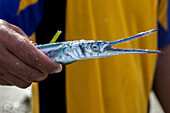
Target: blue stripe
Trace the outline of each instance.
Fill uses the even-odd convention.
[[[170,45],[170,0],[168,0],[168,11],[167,15],[168,19],[167,18],[168,24],[167,22],[168,26],[168,30],[165,30],[162,25],[158,22],[158,30],[159,28],[158,35],[158,48],[162,48],[168,45],[169,43]]]
[[[18,9],[19,5],[19,1],[21,0],[0,0],[0,18],[9,22],[9,23],[13,23],[14,25],[15,21],[16,13]]]
[[[20,27],[29,37],[37,28],[39,23],[40,23],[43,13],[43,0],[38,0],[40,1],[36,3],[36,4],[28,6],[27,8],[21,11],[19,15],[17,15],[18,7],[19,9],[19,4],[20,0],[0,0],[0,18],[5,20],[12,24],[13,24]]]
[[[161,26],[159,22],[158,23],[158,30],[159,28],[158,35],[158,48],[162,48],[168,45],[169,43],[170,45],[170,31],[169,30],[167,31]]]

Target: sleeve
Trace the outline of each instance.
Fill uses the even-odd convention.
[[[17,26],[19,26],[29,37],[37,28],[39,23],[40,23],[43,13],[43,0],[0,0],[0,19],[6,20],[8,22]]]
[[[158,33],[158,48],[162,48],[168,45],[169,43],[170,45],[170,0],[160,0],[158,10],[158,30],[159,28]]]

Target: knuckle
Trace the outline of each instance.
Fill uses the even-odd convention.
[[[25,77],[27,81],[31,82],[35,80],[37,76],[37,73],[35,71],[31,70],[25,73]]]
[[[25,76],[27,81],[32,82],[36,81],[40,81],[46,78],[47,76],[47,74],[39,72],[40,71],[33,70],[31,71],[29,71]]]
[[[38,52],[34,50],[31,50],[26,53],[29,55],[26,55],[30,57],[26,57],[25,60],[32,65],[36,65],[38,60],[39,60],[39,56]]]

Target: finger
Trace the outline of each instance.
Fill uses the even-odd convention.
[[[22,40],[22,38],[17,39],[18,37],[22,37],[20,34],[19,36],[14,34],[13,33],[13,37],[17,37],[16,39],[14,38],[10,38],[10,42],[13,42],[8,45],[7,44],[7,48],[10,52],[29,65],[34,67],[45,73],[57,73],[61,71],[62,69],[62,68],[61,64],[57,63],[53,61],[43,53],[39,50],[32,44],[24,40]]]
[[[18,27],[14,25],[10,24],[7,25],[13,30],[18,33],[25,38],[25,40],[30,42],[34,45],[37,46],[38,44],[30,39],[23,31],[21,31],[23,30]]]
[[[11,86],[12,84],[8,82],[7,81],[0,78],[0,85],[4,85]]]
[[[11,29],[9,30],[13,30],[20,34],[26,38],[31,41],[27,35],[18,27],[14,25],[7,22],[8,21],[0,20],[1,25],[3,25],[9,28]]]
[[[30,39],[20,28],[16,26],[11,24],[7,24],[7,25],[11,30],[15,30],[14,31],[24,37],[23,38],[23,39],[28,42],[30,42],[34,45],[37,46],[35,45],[39,45],[38,44]]]
[[[5,81],[6,81],[11,84],[17,86],[21,88],[26,88],[30,86],[31,84],[31,82],[27,82],[14,75],[10,73],[6,72],[5,74],[4,72],[4,76],[0,76],[0,80],[1,79]]]
[[[7,70],[11,73],[28,82],[39,81],[43,80],[43,79],[47,78],[48,73],[47,75],[47,73],[43,73],[36,69],[26,64],[19,59],[13,55],[9,53],[4,53],[5,56],[7,56],[9,57],[5,57],[3,60],[6,62],[3,62],[3,66],[6,68],[3,68],[5,69],[0,71],[3,72],[5,70]]]
[[[18,27],[14,25],[10,24],[8,24],[8,27],[12,29],[18,33],[26,38],[30,41],[31,41],[27,35]]]

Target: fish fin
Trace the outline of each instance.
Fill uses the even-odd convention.
[[[65,63],[59,62],[63,65],[67,65],[75,62],[77,61],[70,61],[72,62],[67,62]]]
[[[58,30],[56,34],[54,36],[50,42],[51,43],[55,43],[59,36],[59,35],[63,32]]]

